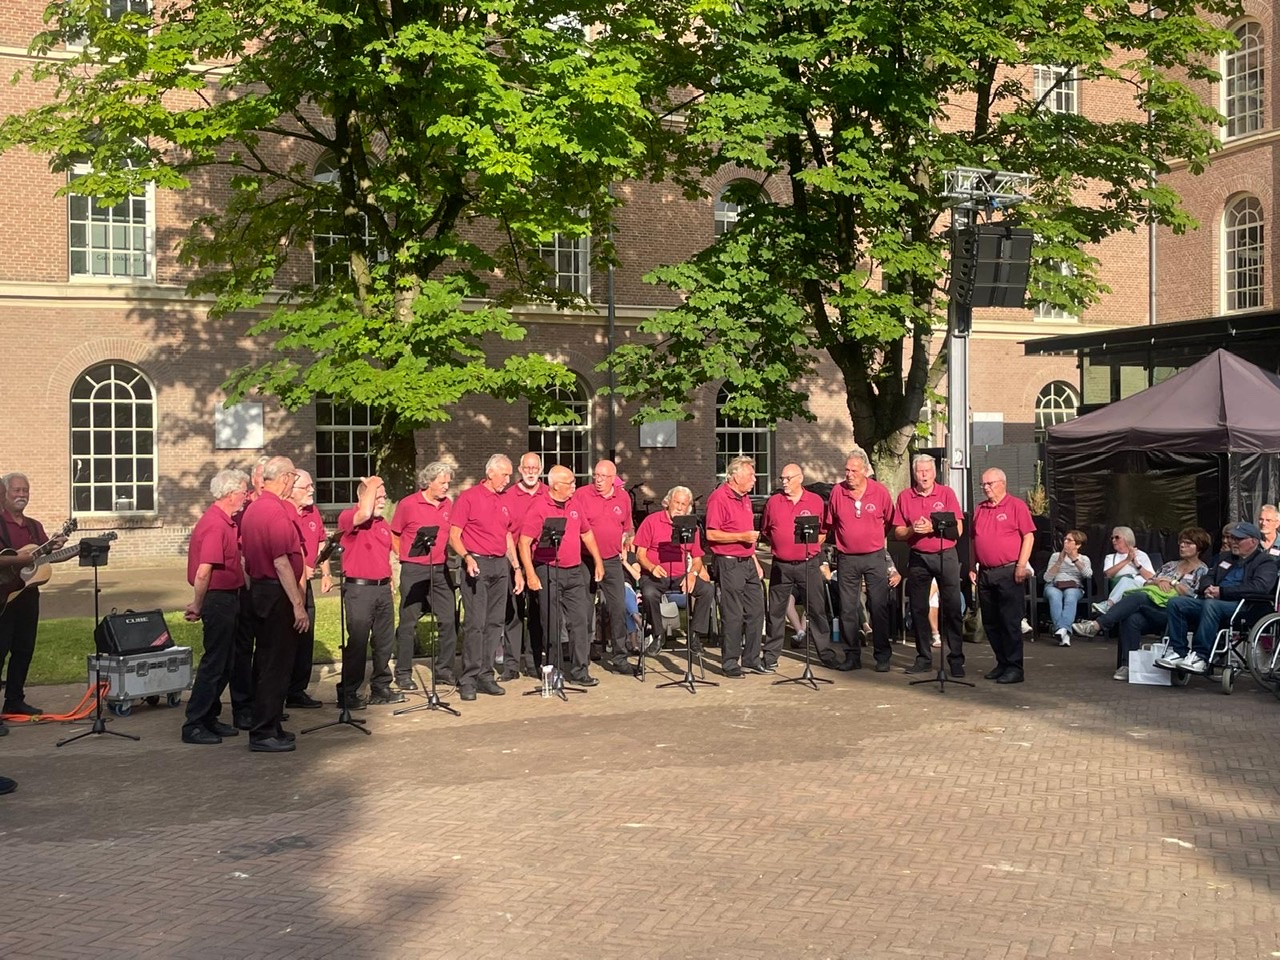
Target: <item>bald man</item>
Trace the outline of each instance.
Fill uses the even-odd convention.
[[[596,542],[604,568],[604,579],[593,585],[593,592],[602,595],[610,642],[610,658],[604,664],[614,672],[629,674],[633,672],[627,647],[627,625],[625,579],[622,557],[633,535],[631,499],[618,481],[616,464],[609,460],[601,460],[595,465],[591,486],[576,490],[573,500],[581,510]]]

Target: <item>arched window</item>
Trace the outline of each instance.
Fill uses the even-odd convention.
[[[1240,137],[1258,131],[1263,127],[1264,93],[1264,50],[1262,28],[1257,22],[1248,21],[1239,25],[1233,32],[1238,44],[1237,48],[1225,54],[1222,72],[1223,100],[1222,111],[1227,119],[1226,138]]]
[[[110,279],[151,277],[154,228],[154,187],[149,184],[143,194],[128,197],[110,206],[104,205],[101,198],[72,193],[68,195],[69,272],[71,277],[81,277]],[[71,179],[92,172],[89,164],[75,164],[70,171]]]
[[[1076,418],[1079,401],[1078,393],[1071,385],[1063,381],[1051,381],[1038,394],[1035,407],[1035,436],[1037,442],[1046,442],[1048,427]]]
[[[372,408],[366,405],[349,405],[328,397],[318,397],[316,401],[316,461],[314,477],[316,504],[323,508],[344,508],[353,505],[361,478],[375,474],[376,430],[378,422]]]
[[[316,208],[312,240],[314,271],[314,280],[317,285],[328,281],[336,276],[349,277],[351,272],[350,262],[347,251],[347,234],[345,230],[345,222],[334,205]],[[333,157],[327,154],[318,161],[313,174],[313,183],[332,185],[333,194],[337,199],[339,174]],[[363,241],[365,251],[374,250],[375,244],[367,215],[361,213],[360,218],[363,225]],[[378,259],[385,259],[385,253],[379,252]]]
[[[724,408],[730,397],[727,387],[722,385],[717,395],[715,428],[716,442],[716,457],[715,468],[718,479],[724,479],[728,462],[736,456],[748,456],[754,459],[758,478],[757,493],[766,493],[771,489],[773,474],[773,451],[775,430],[772,424],[759,420],[742,420],[725,413]]]
[[[72,505],[74,514],[111,513],[150,513],[156,510],[155,400],[153,387],[140,370],[123,362],[106,362],[90,368],[74,382],[70,396]]]
[[[583,486],[590,483],[592,471],[591,408],[588,392],[580,381],[571,389],[554,388],[550,395],[577,415],[577,422],[550,426],[531,419],[528,428],[528,449],[542,456],[544,471],[554,465],[565,466],[572,470],[577,484]]]
[[[1223,272],[1224,310],[1228,312],[1257,308],[1264,305],[1264,226],[1262,205],[1255,196],[1243,196],[1229,204],[1224,212],[1223,235]]]
[[[714,235],[718,237],[734,229],[738,222],[742,211],[762,197],[762,190],[756,182],[744,180],[735,180],[726,185],[721,191],[714,205]]]

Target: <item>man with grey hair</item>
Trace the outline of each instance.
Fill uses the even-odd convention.
[[[417,685],[412,676],[417,623],[427,611],[433,613],[437,626],[437,648],[434,660],[434,674],[437,682],[455,684],[454,665],[457,648],[456,587],[447,563],[447,548],[453,503],[448,494],[455,467],[446,461],[433,461],[417,473],[417,491],[402,499],[396,506],[391,524],[393,548],[400,560],[400,599],[399,622],[396,635],[396,684],[402,690],[417,690]]]
[[[321,513],[315,505],[315,483],[309,471],[300,468],[289,501],[297,511],[294,521],[302,539],[304,563],[303,582],[309,625],[299,643],[286,699],[286,707],[293,709],[319,709],[323,703],[307,693],[313,670],[316,610],[313,582],[319,552],[328,535]],[[334,588],[328,558],[320,565],[321,579],[321,592],[327,594]]]
[[[224,469],[215,474],[210,483],[211,504],[193,529],[188,547],[187,578],[193,589],[193,598],[184,611],[184,618],[189,622],[201,621],[203,625],[203,652],[187,703],[182,739],[186,744],[217,745],[225,737],[238,735],[238,728],[219,720],[222,694],[229,682],[240,606],[241,591],[245,582],[238,530],[234,518],[243,509],[248,497],[250,477],[240,469]]]
[[[527,590],[519,594],[509,594],[508,598],[503,643],[504,655],[501,681],[517,679],[522,669],[532,679],[541,679],[536,665],[541,662],[543,646],[542,620],[539,607],[540,594]],[[505,489],[502,496],[508,510],[513,539],[517,540],[525,516],[535,499],[545,494],[548,488],[542,481],[543,462],[541,456],[533,451],[527,451],[519,460],[516,481]]]
[[[684,595],[689,606],[689,643],[695,653],[700,653],[702,643],[710,632],[713,593],[708,572],[705,568],[700,534],[695,528],[693,541],[687,545],[676,542],[673,533],[673,518],[690,515],[692,508],[693,495],[688,487],[678,485],[671,488],[662,501],[663,510],[648,514],[637,528],[633,543],[641,570],[640,589],[653,639],[648,654],[656,657],[665,642],[665,623],[660,611],[661,602],[669,595]]]
[[[484,480],[461,493],[454,504],[449,527],[449,547],[462,558],[464,576],[461,587],[464,621],[462,661],[463,671],[458,687],[461,700],[475,700],[477,692],[495,696],[506,693],[493,677],[493,659],[505,625],[507,597],[512,592],[518,594],[524,590],[523,574],[519,567],[507,504],[501,495],[511,477],[512,463],[504,454],[494,454],[486,463]]]
[[[755,528],[753,505],[750,496],[756,480],[754,459],[739,455],[730,460],[726,469],[726,481],[708,496],[705,516],[708,546],[715,556],[720,592],[719,605],[723,635],[722,672],[728,678],[740,678],[747,671],[755,673],[773,672],[760,660],[764,614],[763,584],[755,554],[759,533]]]
[[[28,564],[28,559],[24,552],[15,554],[0,556],[0,572],[16,576],[20,570]],[[6,778],[0,778],[0,794],[11,792],[16,788],[16,783]],[[6,487],[4,478],[0,476],[0,505],[4,504],[6,497]],[[3,666],[9,647],[0,647],[0,666]],[[8,735],[8,729],[2,719],[0,719],[0,736]],[[4,629],[2,615],[0,615],[0,630]]]
[[[1274,558],[1280,558],[1280,541],[1277,537],[1277,532],[1280,527],[1280,510],[1274,504],[1264,504],[1258,511],[1257,524],[1262,534],[1262,538],[1259,549]]]

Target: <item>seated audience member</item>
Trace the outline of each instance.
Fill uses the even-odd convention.
[[[1124,525],[1113,528],[1111,536],[1112,553],[1106,555],[1103,571],[1109,585],[1109,593],[1106,600],[1094,604],[1094,611],[1104,613],[1129,590],[1142,586],[1146,579],[1155,573],[1149,557],[1145,552],[1136,548],[1136,539],[1132,529]]]
[[[1243,521],[1234,525],[1231,531],[1232,555],[1230,559],[1220,559],[1201,581],[1198,597],[1180,595],[1169,600],[1167,622],[1168,652],[1156,661],[1157,666],[1203,674],[1209,671],[1212,648],[1219,629],[1227,624],[1242,600],[1255,609],[1246,612],[1246,617],[1252,619],[1273,607],[1275,587],[1280,569],[1273,558],[1260,548],[1262,534],[1256,524]],[[1191,649],[1187,650],[1187,629],[1195,629]]]
[[[1140,588],[1129,592],[1097,620],[1076,622],[1071,629],[1080,636],[1093,637],[1114,627],[1119,627],[1119,663],[1113,679],[1124,681],[1128,679],[1128,654],[1138,648],[1144,633],[1163,635],[1168,617],[1166,605],[1173,597],[1194,597],[1208,568],[1202,558],[1210,549],[1211,537],[1200,527],[1187,527],[1178,534],[1179,558],[1165,564]]]
[[[1078,530],[1069,530],[1063,539],[1063,549],[1051,555],[1044,574],[1044,594],[1049,604],[1053,631],[1061,646],[1069,646],[1071,626],[1075,620],[1077,606],[1092,575],[1092,569],[1090,559],[1080,552],[1086,542],[1086,535]]]

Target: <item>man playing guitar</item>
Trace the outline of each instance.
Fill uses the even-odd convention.
[[[37,586],[31,586],[12,599],[0,614],[0,665],[8,661],[3,702],[0,713],[33,716],[43,712],[25,702],[25,683],[34,651],[39,619],[39,591]],[[31,495],[28,477],[19,473],[9,473],[2,478],[5,491],[0,518],[0,544],[21,554],[45,543],[48,538],[42,525],[24,514]],[[65,536],[49,542],[55,549],[65,544]],[[29,561],[23,556],[23,565]]]

